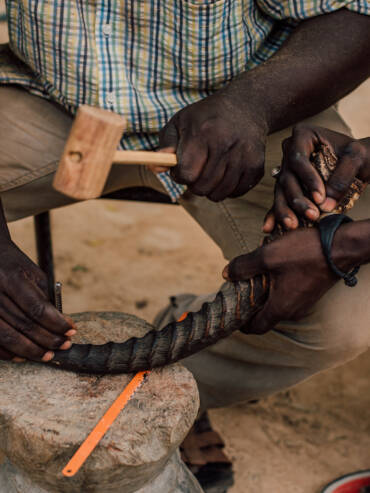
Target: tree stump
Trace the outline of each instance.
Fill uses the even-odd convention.
[[[15,364],[0,361],[0,450],[6,457],[0,468],[0,493],[47,493],[51,492],[74,493],[202,493],[201,488],[179,457],[178,447],[188,432],[197,414],[199,399],[196,384],[192,376],[185,368],[178,364],[151,372],[142,385],[133,396],[105,436],[77,474],[71,478],[64,477],[61,471],[91,430],[127,384],[133,375],[96,376],[76,374],[33,363]],[[132,315],[109,312],[96,313],[91,312],[73,315],[79,330],[74,342],[102,344],[110,340],[121,342],[134,335],[141,336],[152,328],[148,323]]]

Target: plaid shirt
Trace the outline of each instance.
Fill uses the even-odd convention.
[[[158,145],[158,132],[178,110],[207,96],[221,88],[241,72],[246,71],[265,61],[275,53],[300,20],[334,11],[345,7],[359,13],[370,15],[370,3],[365,0],[114,0],[6,0],[10,44],[0,47],[0,83],[20,84],[34,94],[56,101],[73,114],[81,103],[98,106],[124,114],[128,121],[128,128],[121,142],[121,149],[156,149]],[[174,201],[185,188],[173,182],[167,174],[160,174],[160,178]]]

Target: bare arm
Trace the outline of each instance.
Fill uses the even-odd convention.
[[[262,333],[273,328],[277,323],[283,320],[295,320],[303,317],[311,310],[313,305],[339,280],[329,267],[323,254],[317,228],[303,228],[298,230],[289,232],[279,239],[248,254],[235,258],[224,270],[224,278],[230,280],[245,280],[260,274],[268,274],[270,281],[270,290],[268,299],[262,310],[258,312],[248,327],[251,332]],[[336,232],[332,247],[332,255],[335,265],[347,273],[353,267],[370,262],[370,219],[342,225]],[[361,289],[360,284],[353,289]]]
[[[293,32],[290,37],[276,54],[269,60],[255,69],[242,75],[236,80],[232,82],[227,90],[248,105],[252,96],[270,133],[286,127],[326,109],[350,92],[370,76],[370,17],[343,9],[336,12],[316,17],[302,22]]]
[[[268,134],[292,124],[323,110],[352,90],[370,75],[370,17],[344,10],[321,16],[302,22],[275,56],[258,67],[237,77],[226,87],[205,99],[183,109],[173,117],[161,132],[160,146],[176,149],[179,165],[172,170],[175,180],[188,186],[193,193],[206,196],[215,201],[242,195],[256,185],[264,174],[265,141]]]

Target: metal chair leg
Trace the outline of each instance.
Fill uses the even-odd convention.
[[[34,224],[38,262],[39,266],[47,275],[49,298],[52,303],[55,304],[55,294],[54,290],[55,284],[52,239],[50,223],[50,212],[45,212],[34,216]],[[165,194],[146,187],[134,187],[127,189],[119,190],[101,198],[106,198],[120,200],[128,200],[158,203],[163,203],[172,204],[171,199]]]
[[[52,241],[50,225],[50,212],[45,212],[34,216],[34,224],[38,262],[39,267],[44,271],[47,276],[49,298],[52,303],[55,304],[55,298],[54,287],[55,283],[54,272],[54,265],[53,256]]]

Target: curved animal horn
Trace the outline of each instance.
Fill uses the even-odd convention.
[[[49,364],[58,366],[62,369],[99,374],[128,373],[149,369],[169,364],[191,355],[215,343],[238,329],[248,333],[248,322],[263,305],[268,295],[269,283],[267,277],[259,276],[244,282],[232,283],[228,282],[223,285],[213,301],[204,304],[198,313],[189,313],[183,322],[174,322],[166,326],[161,330],[151,330],[142,338],[133,337],[123,343],[116,343],[110,342],[103,345],[86,345],[74,344],[68,351],[56,351],[54,359]],[[337,159],[328,146],[323,147],[312,160],[325,182],[334,169]],[[360,180],[355,180],[350,191],[337,208],[337,212],[345,212],[351,208],[366,186]],[[266,238],[267,243],[284,233],[278,226],[273,234]],[[302,227],[313,226],[305,219],[301,224]]]
[[[262,276],[243,282],[233,283],[229,282],[225,283],[212,302],[204,303],[200,311],[193,313],[189,313],[183,321],[170,323],[160,330],[153,329],[141,338],[133,337],[123,343],[116,343],[110,342],[103,345],[75,344],[67,351],[56,351],[54,359],[49,363],[67,370],[97,374],[130,373],[162,366],[172,363],[195,353],[229,335],[235,330],[244,328],[259,308],[263,306],[268,293],[268,284],[266,278]]]

